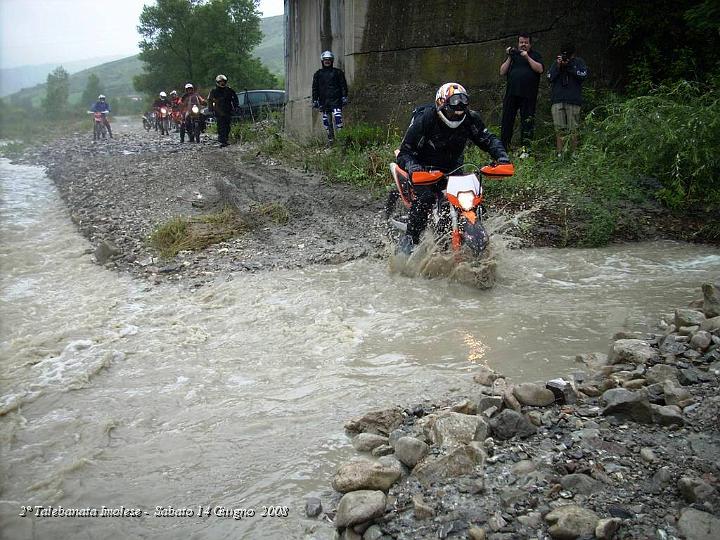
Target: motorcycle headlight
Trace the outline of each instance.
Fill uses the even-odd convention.
[[[166,114],[167,113],[167,109],[163,108],[161,108],[161,112],[162,114]]]
[[[199,109],[197,105],[193,105],[192,108],[192,112],[193,114],[197,114],[199,113]]]
[[[474,205],[475,195],[473,192],[469,191],[459,192],[457,197],[460,204],[464,211],[468,211],[472,209]]]

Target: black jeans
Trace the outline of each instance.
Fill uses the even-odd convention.
[[[503,103],[503,109],[501,123],[501,141],[506,150],[509,150],[512,138],[515,119],[519,109],[521,124],[521,147],[532,140],[534,128],[534,119],[536,108],[537,96],[532,97],[512,96],[506,94]]]
[[[228,144],[228,139],[230,130],[231,118],[229,115],[225,115],[216,117],[217,124],[218,138],[218,142],[221,144]]]

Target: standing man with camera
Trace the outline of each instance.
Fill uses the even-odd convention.
[[[556,142],[557,156],[561,157],[565,147],[565,138],[569,133],[571,149],[575,151],[578,141],[577,127],[579,123],[582,100],[582,84],[587,76],[588,72],[585,62],[575,55],[575,46],[569,42],[561,47],[561,52],[558,56],[548,72],[547,77],[551,85],[551,111],[556,134]]]
[[[531,37],[528,33],[519,34],[517,47],[508,47],[506,51],[507,57],[500,67],[500,75],[507,77],[506,93],[503,102],[503,107],[501,123],[501,140],[504,147],[509,150],[512,138],[515,119],[519,109],[521,124],[521,142],[522,150],[519,158],[528,158],[528,145],[533,136],[535,111],[540,77],[544,70],[542,58],[538,52],[532,49]]]

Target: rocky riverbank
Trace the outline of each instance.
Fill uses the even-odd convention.
[[[88,238],[99,263],[156,283],[172,281],[194,286],[218,280],[231,279],[234,272],[303,267],[312,264],[334,264],[368,256],[383,256],[385,247],[381,217],[382,201],[351,187],[329,183],[320,175],[290,169],[241,145],[220,149],[213,135],[202,135],[201,144],[180,143],[177,133],[166,137],[142,129],[139,119],[119,118],[113,124],[114,139],[93,144],[90,133],[73,133],[29,150],[16,161],[43,166],[58,189],[81,233]],[[175,257],[164,259],[149,244],[150,234],[179,215],[200,221],[229,207],[235,208],[243,225],[241,233],[203,249],[180,251]],[[278,221],[268,209],[282,213],[284,218]]]
[[[345,427],[360,458],[339,467],[332,483],[337,495],[331,500],[308,499],[306,509],[309,517],[321,516],[334,522],[336,539],[351,540],[462,538],[500,540],[531,539],[663,539],[710,540],[720,538],[720,395],[717,390],[720,373],[720,284],[703,284],[703,299],[669,314],[656,333],[646,335],[618,334],[609,353],[589,353],[576,358],[581,365],[573,380],[554,379],[541,384],[514,384],[502,375],[480,367],[473,377],[478,389],[473,395],[451,397],[441,403],[421,403],[405,408],[374,411],[349,421]]]

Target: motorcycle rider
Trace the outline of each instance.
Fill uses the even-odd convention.
[[[188,116],[192,106],[195,105],[201,106],[206,103],[203,97],[196,92],[192,83],[187,83],[185,86],[185,92],[180,101],[180,109],[182,116],[182,120],[183,124],[180,131],[180,142],[184,143],[184,136],[186,131],[190,131],[187,124]],[[203,117],[201,113],[200,118],[201,122],[203,121]],[[190,132],[191,142],[193,141],[192,134]],[[205,126],[201,125],[201,129]]]
[[[169,135],[169,131],[165,129],[165,125],[163,123],[161,119],[160,110],[164,106],[169,114],[171,110],[171,104],[167,96],[166,92],[162,91],[159,94],[159,98],[153,102],[153,107],[156,112],[156,118],[160,119],[159,123],[162,136],[163,135]]]
[[[218,140],[220,147],[224,147],[228,146],[228,139],[233,112],[239,107],[239,102],[237,94],[231,87],[227,86],[227,77],[220,73],[216,78],[216,87],[209,93],[208,98],[209,108],[215,115],[218,127]]]
[[[111,111],[109,104],[106,101],[106,96],[101,93],[98,97],[96,102],[91,106],[90,111],[94,113],[96,112],[107,113],[102,115],[104,124],[108,132],[110,138],[114,138],[113,137],[111,129],[108,119],[108,115]]]
[[[322,120],[328,136],[328,144],[332,144],[334,140],[334,133],[340,130],[343,126],[342,107],[348,104],[348,89],[346,80],[343,70],[333,67],[334,55],[329,49],[321,53],[321,68],[314,73],[312,85],[312,106],[322,112]],[[332,114],[333,122],[330,122],[329,114]]]
[[[436,94],[434,105],[428,105],[415,109],[412,119],[402,141],[396,163],[412,177],[413,173],[429,168],[449,173],[463,164],[463,155],[468,139],[491,156],[497,163],[510,163],[507,152],[498,138],[487,130],[478,112],[469,109],[469,97],[464,87],[457,83],[452,82],[441,85]],[[431,184],[412,184],[416,196],[409,211],[407,230],[407,234],[400,238],[398,249],[405,254],[410,254],[419,241],[421,234],[426,227],[429,213],[438,195],[446,188],[447,179]]]

